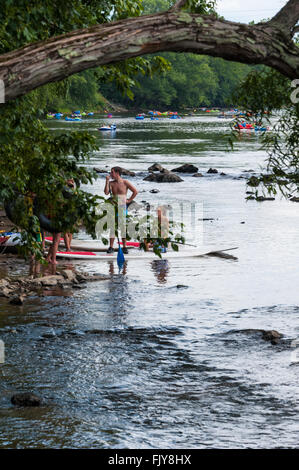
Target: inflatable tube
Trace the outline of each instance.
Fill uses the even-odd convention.
[[[37,213],[39,214],[35,214],[38,218],[39,219],[40,227],[46,231],[52,233],[60,233],[61,231],[55,224],[54,222],[42,213]]]
[[[41,228],[52,233],[59,233],[60,231],[54,225],[48,217],[47,217],[43,214],[39,212],[37,203],[34,200],[33,209],[33,213],[38,217],[40,225]],[[14,223],[19,226],[20,222],[18,216],[19,215],[15,212],[17,203],[20,199],[20,197],[19,196],[16,200],[5,203],[4,206],[6,213],[7,217]]]
[[[19,224],[18,212],[17,210],[21,203],[22,207],[19,210],[19,214],[21,209],[23,210],[24,208],[24,200],[23,196],[17,195],[13,201],[5,201],[4,204],[4,208],[7,216],[13,223],[17,225]]]
[[[21,233],[17,232],[3,232],[5,233],[0,233],[0,247],[12,247],[22,245],[22,238]]]

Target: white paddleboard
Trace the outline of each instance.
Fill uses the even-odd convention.
[[[72,251],[87,251],[102,252],[106,252],[109,246],[105,246],[102,242],[95,240],[85,240],[73,239],[71,243],[71,247]],[[139,247],[139,243],[137,242],[127,242],[127,248],[130,248],[128,249]],[[45,237],[45,240],[46,244],[52,244],[52,237]],[[60,247],[65,246],[64,239],[62,238],[61,237],[59,245]]]
[[[189,250],[183,249],[177,252],[171,251],[161,254],[162,259],[171,259],[182,258],[197,257],[206,255],[210,253],[226,251],[237,249],[237,247],[231,248],[222,249],[210,247],[204,247],[193,250]],[[117,249],[115,252],[110,254],[106,253],[102,253],[89,251],[79,251],[65,252],[58,251],[56,256],[62,258],[92,260],[107,260],[117,260]],[[125,255],[125,260],[152,260],[154,259],[159,260],[159,257],[153,252],[145,252],[141,250],[135,251]]]

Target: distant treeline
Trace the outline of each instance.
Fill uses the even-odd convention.
[[[140,75],[137,79],[140,85],[132,88],[134,96],[133,100],[122,94],[113,82],[101,85],[101,92],[107,99],[120,104],[128,108],[140,108],[149,109],[156,108],[177,110],[186,107],[213,106],[225,107],[235,105],[232,101],[232,94],[252,68],[250,66],[238,63],[225,61],[223,59],[184,53],[167,53],[159,55],[171,62],[171,70],[165,72],[152,78]]]
[[[141,74],[133,79],[139,83],[132,87],[133,99],[122,93],[118,88],[115,82],[107,83],[99,82],[100,70],[89,70],[73,76],[58,85],[54,84],[41,88],[38,92],[40,96],[40,102],[44,109],[55,111],[65,111],[74,109],[95,110],[109,108],[105,99],[129,109],[144,109],[179,110],[185,108],[196,108],[200,106],[206,106],[229,107],[238,104],[232,102],[232,94],[252,68],[243,64],[226,61],[222,59],[183,53],[179,54],[172,53],[158,54],[168,60],[171,64],[171,70],[158,74],[154,74],[153,78]]]

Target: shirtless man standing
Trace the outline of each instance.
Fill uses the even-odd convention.
[[[112,193],[113,198],[115,199],[119,207],[123,206],[126,209],[129,204],[131,203],[138,193],[137,189],[128,181],[121,178],[121,167],[112,167],[110,175],[106,175],[106,182],[104,192],[107,195]],[[113,247],[114,243],[115,237],[110,237],[110,246],[106,253],[113,253],[114,251]],[[128,253],[126,245],[126,240],[127,239],[123,238],[123,251],[125,254]],[[127,199],[127,194],[128,188],[132,193],[129,199]],[[111,176],[112,182],[110,179]]]

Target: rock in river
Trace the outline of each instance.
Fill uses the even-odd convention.
[[[256,201],[262,202],[265,201],[271,201],[276,199],[273,197],[267,197],[261,196],[257,196],[256,199]]]
[[[161,183],[166,182],[179,182],[183,181],[179,176],[171,172],[166,170],[166,171],[158,173],[152,173],[146,177],[145,176],[144,181],[149,181]]]
[[[20,406],[28,407],[35,406],[39,406],[41,403],[41,398],[37,396],[32,393],[16,393],[18,394],[14,394],[11,398],[11,402],[13,405]]]
[[[197,167],[191,164],[185,164],[181,166],[173,169],[172,171],[174,172],[185,173],[197,173],[198,169]]]
[[[24,301],[26,297],[26,295],[24,294],[20,294],[22,295],[17,295],[13,296],[11,300],[9,302],[10,304],[17,305],[23,305]]]

